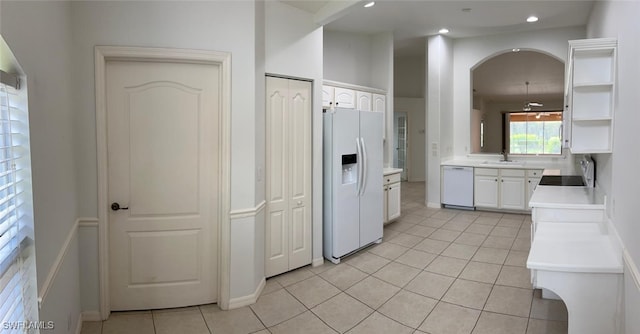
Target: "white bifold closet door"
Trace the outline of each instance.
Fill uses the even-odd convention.
[[[312,86],[310,82],[304,81],[271,77],[266,77],[266,209],[265,276],[270,277],[311,263],[311,125],[312,107],[311,98]]]

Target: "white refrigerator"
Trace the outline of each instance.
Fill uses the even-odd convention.
[[[323,221],[324,257],[335,263],[340,263],[340,258],[370,244],[381,241],[383,234],[383,142],[381,130],[384,113],[350,109],[325,110],[323,118],[323,171],[324,177],[323,200]]]

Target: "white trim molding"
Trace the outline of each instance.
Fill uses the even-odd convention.
[[[99,311],[82,311],[81,316],[83,322],[86,321],[101,321],[101,315]]]
[[[98,180],[98,227],[100,295],[100,313],[103,320],[108,318],[111,309],[109,289],[109,237],[108,216],[109,212],[108,201],[108,174],[106,86],[106,62],[113,60],[129,60],[153,62],[170,62],[214,65],[220,67],[219,127],[218,131],[219,149],[219,172],[218,234],[218,303],[221,309],[228,309],[230,300],[230,189],[231,149],[230,143],[231,121],[231,54],[227,52],[162,48],[111,46],[95,46],[95,94]]]
[[[637,266],[630,254],[628,253],[627,249],[623,249],[623,256],[624,264],[628,269],[629,273],[631,273],[632,278],[638,291],[640,291],[640,271]]]
[[[230,299],[228,310],[242,307],[253,304],[257,301],[263,290],[266,284],[266,279],[263,277],[260,283],[252,294],[245,296]]]
[[[324,263],[324,259],[325,258],[321,257],[312,260],[312,267],[318,267],[323,265]]]
[[[265,207],[266,205],[266,201],[264,200],[257,205],[255,207],[242,209],[234,210],[230,212],[230,219],[232,220],[242,218],[250,217],[254,217],[258,215]]]
[[[98,227],[98,218],[83,217],[79,217],[78,220],[78,227]]]

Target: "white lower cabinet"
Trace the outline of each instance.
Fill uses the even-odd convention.
[[[390,222],[400,217],[401,213],[401,190],[400,173],[397,173],[384,176],[383,183],[383,196],[384,200],[383,207],[383,222],[386,223]]]
[[[527,210],[528,192],[528,188],[524,185],[527,183],[525,170],[519,169],[478,168],[474,168],[474,205],[479,208],[483,208],[500,209],[522,211]]]
[[[500,177],[499,190],[500,196],[499,207],[503,209],[514,210],[526,210],[525,199],[525,171],[517,169],[500,169]]]
[[[497,176],[475,175],[474,194],[475,201],[474,205],[477,207],[498,208],[498,183]]]

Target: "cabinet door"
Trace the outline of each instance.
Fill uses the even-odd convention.
[[[500,207],[504,209],[523,210],[525,209],[525,184],[524,178],[518,177],[502,177],[500,181]]]
[[[356,98],[354,90],[335,87],[334,96],[335,107],[353,109],[357,106],[355,104]]]
[[[388,205],[389,201],[388,190],[389,187],[386,185],[384,185],[383,190],[383,223],[385,224],[389,222],[388,213]]]
[[[357,91],[356,96],[357,94],[357,109],[363,111],[372,111],[372,94],[367,92],[365,92]]]
[[[527,196],[526,200],[525,205],[528,209],[528,204],[535,189],[540,181],[540,178],[529,178],[526,185],[527,189]]]
[[[323,85],[322,94],[322,102],[323,108],[329,108],[333,106],[334,101],[335,87]]]
[[[475,176],[474,188],[475,206],[493,208],[498,208],[498,176]]]
[[[401,183],[397,182],[388,186],[387,197],[387,212],[388,220],[390,221],[400,217],[401,209],[401,202],[400,197],[401,199],[400,193]]]
[[[377,112],[381,112],[385,115],[383,117],[382,128],[383,140],[386,139],[386,99],[385,95],[377,94],[372,94],[372,111]]]

